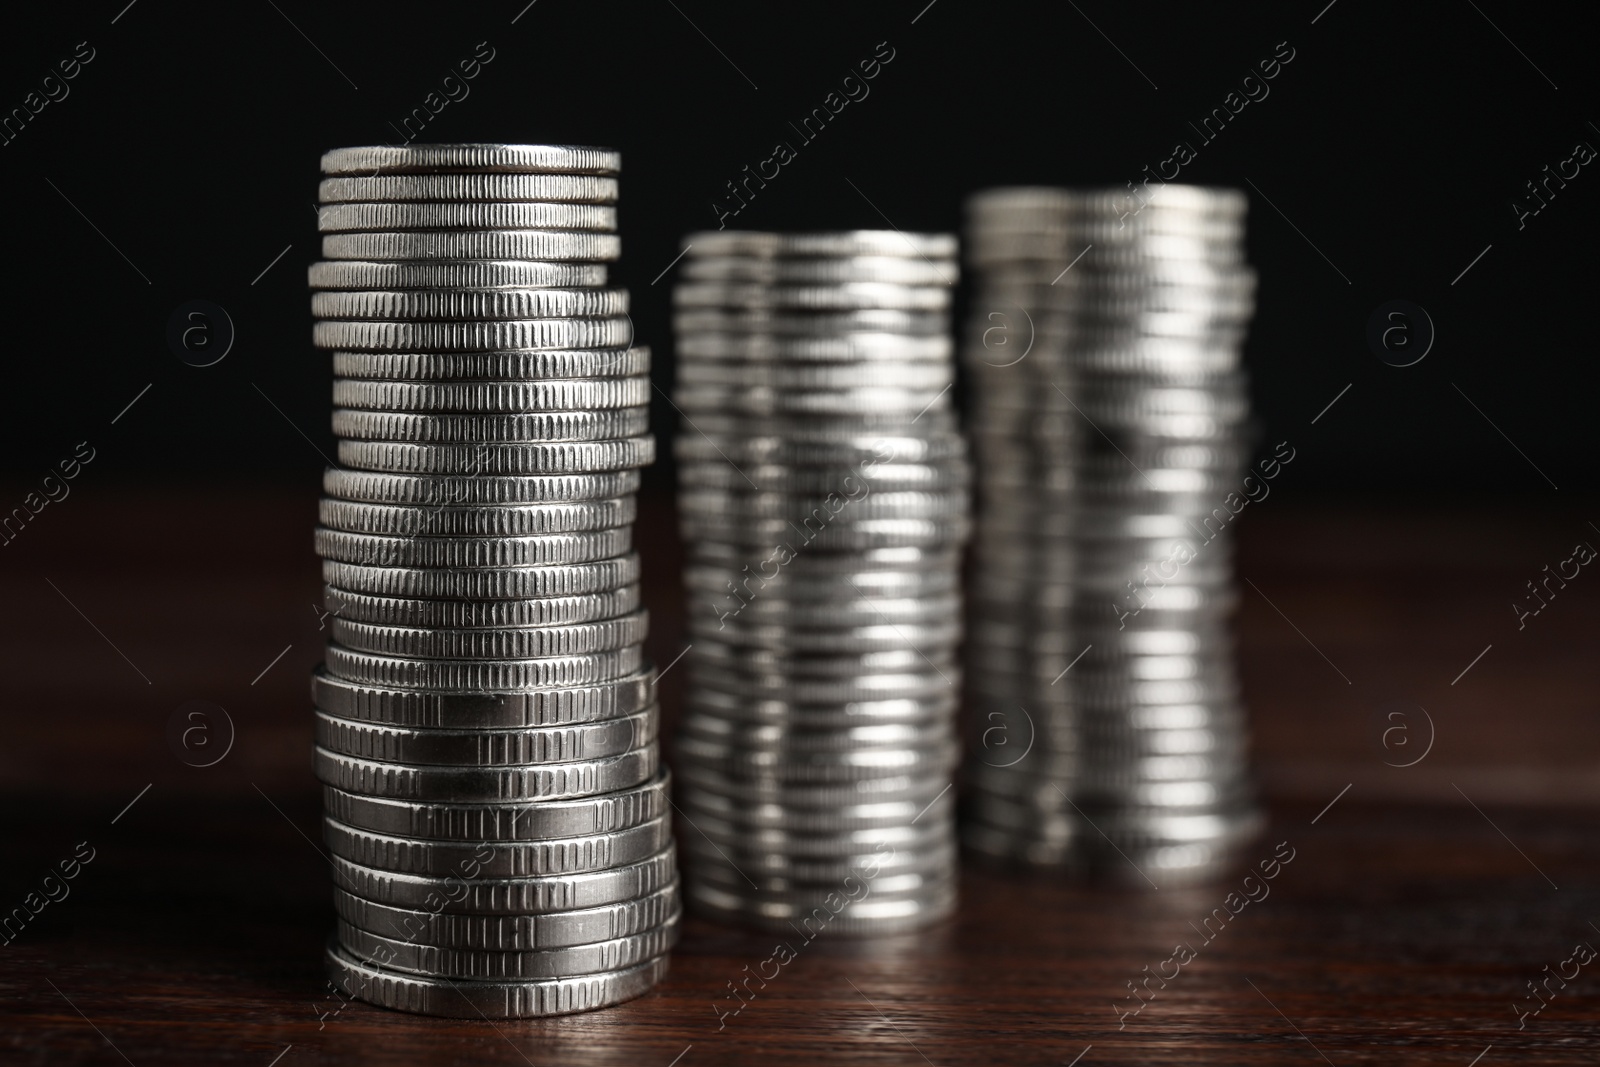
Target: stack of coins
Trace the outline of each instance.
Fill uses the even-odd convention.
[[[687,706],[676,744],[689,903],[708,915],[817,937],[824,929],[871,934],[911,929],[946,916],[954,906],[956,846],[951,779],[958,753],[955,717],[959,696],[960,554],[968,533],[968,462],[950,402],[954,363],[948,305],[957,272],[954,237],[874,231],[789,235],[732,231],[689,235],[675,301],[681,526],[689,549],[685,572],[691,640]]]
[[[641,652],[647,627],[631,533],[640,468],[654,459],[648,428],[648,350],[633,346],[626,291],[606,287],[608,262],[618,258],[616,152],[565,146],[417,145],[334,150],[323,157],[319,220],[325,259],[310,268],[316,346],[332,350],[338,465],[326,472],[316,545],[323,562],[329,646],[314,680],[317,776],[324,783],[325,839],[334,862],[339,923],[326,955],[333,980],[355,997],[425,1015],[539,1017],[607,1006],[647,992],[663,975],[681,914],[664,770],[659,769],[654,673]]]
[[[1246,383],[1239,352],[1253,306],[1254,276],[1242,253],[1245,198],[1235,191],[1168,185],[1142,195],[1024,188],[982,192],[969,202],[969,252],[981,285],[963,355],[978,394],[972,425],[982,487],[969,660],[974,720],[966,842],[982,854],[1036,863],[1076,865],[1143,885],[1199,880],[1216,873],[1261,825],[1250,787],[1246,734],[1228,626],[1235,599],[1230,560],[1231,520],[1244,501]]]

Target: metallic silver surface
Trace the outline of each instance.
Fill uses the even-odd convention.
[[[709,917],[779,929],[823,913],[830,929],[855,934],[891,934],[939,920],[954,908],[956,847],[950,775],[958,762],[955,723],[960,626],[960,550],[967,535],[970,471],[950,400],[954,374],[948,317],[956,246],[950,236],[863,232],[795,235],[724,232],[687,237],[674,314],[679,362],[673,401],[686,419],[678,437],[680,522],[688,548],[688,695],[675,746],[686,829],[686,899]],[[909,875],[891,894],[875,887]]]
[[[1243,256],[1245,198],[1237,192],[1168,184],[1131,217],[1121,193],[1029,188],[991,190],[969,198],[967,251],[978,290],[961,352],[973,386],[973,431],[981,502],[972,555],[974,588],[967,651],[968,700],[973,709],[962,837],[974,852],[1000,861],[1079,868],[1137,885],[1165,886],[1216,872],[1259,823],[1250,793],[1245,724],[1226,621],[1234,600],[1228,536],[1205,529],[1215,510],[1244,490],[1248,396],[1238,348],[1253,307],[1255,279]]]
[[[592,1009],[645,993],[663,975],[681,911],[653,671],[642,654],[649,620],[640,606],[639,559],[632,551],[639,469],[655,459],[648,424],[650,350],[635,345],[627,291],[604,287],[621,242],[615,233],[619,156],[605,148],[467,144],[338,149],[324,156],[319,221],[326,261],[310,267],[315,346],[332,350],[338,464],[326,472],[315,545],[324,562],[327,660],[313,678],[317,774],[324,784],[325,838],[333,855],[340,926],[326,953],[330,975],[346,990],[375,1003],[428,1014],[517,1019]]]

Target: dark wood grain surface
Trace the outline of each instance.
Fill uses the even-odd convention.
[[[1600,540],[1579,509],[1264,504],[1241,532],[1241,656],[1272,825],[1253,859],[1294,850],[1261,900],[1203,926],[1241,884],[1243,869],[1210,887],[1139,892],[1068,884],[1055,877],[969,868],[959,918],[920,935],[869,942],[790,938],[799,954],[733,1015],[728,989],[771,956],[777,938],[691,921],[659,990],[616,1010],[534,1023],[426,1020],[335,999],[322,976],[319,949],[333,922],[309,754],[311,728],[305,678],[319,656],[313,496],[303,492],[234,494],[200,488],[83,492],[50,508],[0,552],[0,660],[7,695],[0,725],[0,823],[5,829],[0,915],[23,903],[64,860],[94,854],[0,953],[0,1063],[268,1064],[819,1064],[1242,1064],[1592,1064],[1600,1060],[1600,963],[1570,963],[1580,942],[1600,946],[1600,734],[1594,727],[1600,600],[1584,572],[1520,628],[1510,604],[1579,540]],[[671,516],[656,506],[640,522],[659,664],[683,649]],[[207,769],[180,763],[166,740],[172,712],[195,698],[225,707],[236,734],[226,757]],[[662,689],[670,715],[682,676],[669,672]],[[1422,709],[1388,737],[1394,708]],[[1169,962],[1180,942],[1195,952],[1180,969]]]

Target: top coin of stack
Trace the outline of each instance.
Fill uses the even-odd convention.
[[[1030,756],[1013,764],[975,746],[966,840],[981,852],[1049,863],[1083,860],[1137,884],[1201,879],[1215,872],[1260,824],[1250,795],[1245,730],[1226,620],[1234,601],[1224,501],[1241,488],[1247,396],[1239,349],[1253,305],[1254,277],[1242,254],[1245,198],[1237,192],[1166,184],[1144,201],[1118,193],[1022,188],[984,192],[969,200],[969,250],[982,290],[965,354],[978,398],[973,429],[985,481],[975,560],[979,590],[968,655],[980,712],[1016,716],[1019,706],[1035,717]],[[994,356],[988,310],[1023,311],[1033,348],[1025,362]]]
[[[334,856],[339,926],[327,958],[335,982],[363,1000],[433,1015],[542,1016],[606,1006],[644,993],[663,975],[680,914],[664,769],[659,767],[654,676],[641,651],[647,625],[631,534],[640,469],[654,459],[647,421],[649,351],[634,345],[626,291],[606,287],[608,263],[616,259],[617,152],[572,146],[417,145],[332,150],[323,159],[319,217],[324,259],[310,267],[315,344],[332,351],[338,465],[326,472],[316,545],[323,558],[331,642],[313,682],[327,843]]]
[[[956,901],[954,811],[947,792],[956,756],[960,550],[968,532],[968,464],[949,399],[954,367],[948,315],[957,246],[952,236],[871,231],[788,234],[725,231],[690,235],[674,305],[679,367],[674,399],[685,419],[677,438],[690,634],[688,704],[675,747],[688,825],[686,895],[703,913],[814,937],[825,931],[871,934],[907,930],[947,916]]]

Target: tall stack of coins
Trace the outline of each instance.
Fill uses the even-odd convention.
[[[973,427],[983,492],[969,661],[976,715],[966,841],[980,853],[1044,864],[1076,864],[1139,884],[1163,885],[1208,877],[1260,826],[1247,767],[1247,739],[1228,625],[1235,598],[1230,559],[1231,521],[1244,501],[1248,397],[1239,351],[1253,306],[1254,276],[1242,253],[1246,198],[1234,191],[1167,185],[1144,195],[1023,188],[983,192],[969,201],[969,251],[981,285],[964,357],[978,392]]]
[[[955,716],[959,697],[960,553],[968,533],[968,463],[951,405],[950,287],[958,277],[952,236],[872,231],[789,235],[732,231],[689,235],[674,303],[679,372],[674,399],[683,416],[676,441],[690,634],[688,702],[676,745],[689,901],[705,914],[815,936],[827,930],[878,934],[913,928],[947,915],[954,906],[956,846],[951,778],[957,759]]]
[[[323,157],[319,220],[325,259],[310,268],[316,346],[332,350],[338,465],[326,472],[316,545],[323,562],[330,645],[314,680],[317,773],[325,787],[325,840],[334,860],[338,924],[326,956],[333,980],[355,997],[425,1015],[539,1017],[606,1006],[643,994],[664,975],[680,912],[665,772],[659,765],[654,675],[641,650],[647,627],[631,533],[640,468],[654,459],[647,421],[649,351],[633,346],[626,291],[606,287],[607,263],[618,258],[616,152],[569,146],[417,145],[334,150]]]

